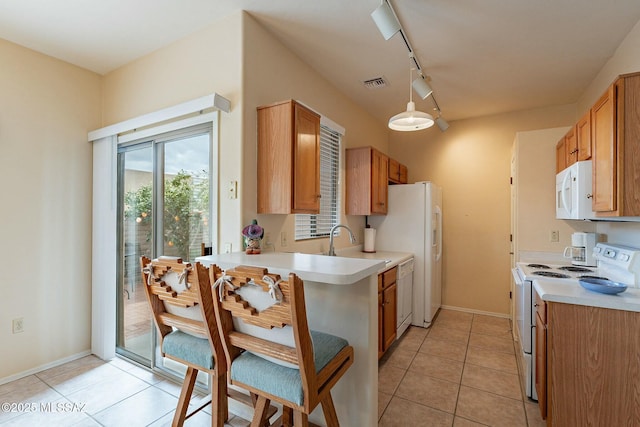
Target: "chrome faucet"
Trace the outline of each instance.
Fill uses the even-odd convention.
[[[355,236],[349,227],[345,225],[339,224],[337,224],[331,228],[330,233],[329,249],[328,254],[330,256],[336,256],[334,246],[334,231],[338,228],[344,228],[348,231],[349,235],[350,241],[352,244],[356,243],[356,239]]]

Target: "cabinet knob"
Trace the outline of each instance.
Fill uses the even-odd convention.
[[[593,194],[587,194],[587,196],[585,196],[589,199],[592,199],[593,198]]]
[[[320,194],[319,193],[316,197],[318,198],[316,199],[319,199],[323,196]]]

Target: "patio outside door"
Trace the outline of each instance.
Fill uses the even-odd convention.
[[[155,367],[160,361],[155,327],[153,323],[140,272],[140,257],[178,256],[185,261],[192,261],[201,254],[202,243],[211,247],[211,205],[210,201],[211,187],[211,125],[195,127],[158,136],[118,147],[118,268],[117,335],[116,352],[149,367]]]

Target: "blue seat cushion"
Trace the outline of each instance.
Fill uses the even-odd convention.
[[[304,404],[304,398],[299,370],[283,366],[269,361],[250,352],[245,351],[232,362],[231,369],[231,379],[300,405]],[[314,350],[314,358],[316,373],[323,369],[348,343],[345,339],[317,331],[310,331]]]
[[[214,359],[208,339],[200,338],[186,333],[179,330],[175,330],[164,337],[162,346],[162,350],[165,355],[172,356],[207,369],[214,369]]]

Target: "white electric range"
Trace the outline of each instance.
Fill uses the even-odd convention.
[[[605,279],[623,283],[630,287],[640,287],[640,249],[626,246],[607,243],[598,243],[595,247],[593,253],[598,266],[577,266],[569,264],[555,264],[519,262],[512,272],[515,281],[516,303],[515,323],[516,327],[516,338],[520,344],[519,354],[524,378],[525,392],[531,398],[537,400],[537,394],[535,390],[535,298],[533,282],[537,280],[552,280],[556,283],[564,283],[568,286],[579,286],[579,279],[585,277]]]

